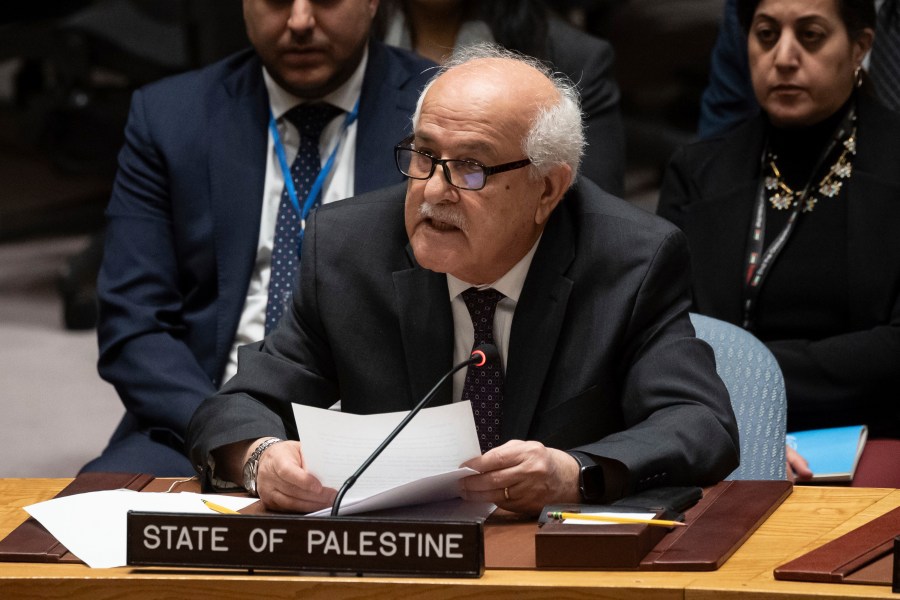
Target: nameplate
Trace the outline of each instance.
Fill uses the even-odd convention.
[[[163,566],[262,569],[368,574],[421,575],[448,577],[481,577],[484,571],[483,525],[478,522],[442,522],[367,518],[363,517],[310,518],[293,515],[211,515],[155,513],[130,511],[127,518],[127,564],[133,566]]]

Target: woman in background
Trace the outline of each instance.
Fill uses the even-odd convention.
[[[381,0],[373,28],[374,34],[388,44],[412,50],[439,63],[448,58],[454,49],[482,42],[495,42],[507,48],[541,59],[568,76],[577,84],[582,100],[588,145],[580,172],[611,193],[620,196],[624,193],[625,150],[624,145],[624,127],[619,110],[619,91],[612,74],[614,56],[612,48],[606,41],[590,36],[549,13],[541,0]]]
[[[789,431],[866,423],[871,437],[900,438],[900,186],[900,118],[880,105],[867,91],[861,63],[874,40],[875,13],[872,0],[738,0],[738,16],[747,35],[751,78],[762,113],[722,136],[685,147],[674,156],[664,180],[658,212],[684,230],[691,248],[696,312],[741,325],[762,340],[774,354],[786,379]],[[900,463],[895,456],[877,476],[894,487],[900,476]],[[789,465],[801,479],[811,476],[804,460],[789,450]]]

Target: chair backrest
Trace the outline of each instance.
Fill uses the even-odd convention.
[[[691,313],[690,317],[696,330],[697,337],[707,342],[714,351],[718,373],[729,393],[738,425],[740,438],[740,466],[726,479],[749,480],[786,479],[785,451],[786,417],[786,397],[784,380],[780,369],[770,350],[750,333],[732,324],[706,316]]]

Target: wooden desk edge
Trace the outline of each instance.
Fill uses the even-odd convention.
[[[719,571],[707,573],[677,572],[620,572],[488,571],[482,579],[460,580],[375,577],[358,578],[272,573],[250,575],[237,571],[136,570],[126,567],[115,569],[90,569],[83,565],[51,565],[44,563],[0,563],[0,582],[7,592],[15,591],[17,597],[44,597],[55,588],[99,597],[112,597],[125,592],[130,597],[156,597],[165,589],[176,586],[179,594],[214,595],[221,598],[241,597],[262,592],[274,598],[293,597],[302,590],[304,598],[359,596],[362,585],[371,586],[378,596],[401,598],[426,594],[430,598],[453,598],[470,595],[477,584],[478,594],[489,593],[496,598],[523,598],[521,594],[594,598],[600,589],[606,596],[629,600],[633,598],[705,600],[715,598],[779,598],[816,596],[820,598],[872,597],[895,598],[889,587],[775,581],[770,570],[748,580],[728,573],[732,561],[741,561],[742,548]],[[822,496],[850,497],[860,508],[841,525],[810,540],[807,546],[818,547],[836,529],[851,528],[900,505],[900,490],[885,489],[797,487],[785,505],[811,502]],[[0,479],[0,536],[6,535],[27,518],[27,513],[16,508],[51,498],[69,483],[70,479],[21,479]]]

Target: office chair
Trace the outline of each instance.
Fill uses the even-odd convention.
[[[707,342],[713,349],[716,358],[717,372],[728,390],[738,425],[740,438],[740,466],[725,479],[737,480],[773,480],[786,478],[785,449],[786,419],[786,399],[784,379],[775,358],[766,346],[750,333],[732,324],[706,316],[691,313],[690,317],[695,328],[697,337]]]

